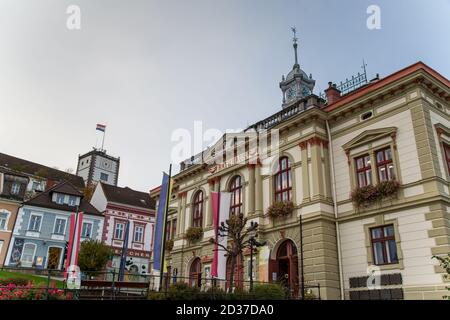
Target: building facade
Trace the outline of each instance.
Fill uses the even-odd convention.
[[[64,268],[67,244],[69,239],[70,222],[70,216],[77,211],[83,212],[83,223],[81,231],[81,242],[88,239],[101,240],[103,225],[103,215],[85,200],[81,192],[69,182],[62,182],[24,202],[18,213],[6,260],[4,265],[15,267],[30,267],[60,270]]]
[[[101,182],[97,185],[91,200],[92,205],[104,214],[105,220],[104,226],[102,232],[102,240],[113,249],[114,255],[112,260],[109,264],[110,267],[118,270],[120,266],[120,261],[126,238],[127,223],[129,223],[128,243],[126,244],[127,252],[127,262],[126,266],[127,270],[133,273],[145,274],[149,274],[149,262],[151,254],[154,227],[155,207],[154,201],[150,198],[148,193],[141,192],[133,190],[127,187],[123,188],[109,185]]]
[[[76,173],[78,176],[82,177],[86,185],[95,184],[99,182],[112,185],[117,186],[119,176],[120,158],[113,157],[107,154],[105,150],[95,149],[83,155],[79,155]]]
[[[29,179],[24,175],[3,167],[0,167],[0,266],[3,266],[16,219],[18,210],[25,196],[26,191]]]
[[[83,190],[85,186],[83,179],[76,175],[27,160],[2,153],[0,153],[0,166],[6,169],[8,169],[27,176],[28,178],[28,184],[24,195],[24,199],[27,200],[39,193],[51,188],[57,184],[64,181],[68,181],[78,189]]]
[[[259,249],[253,264],[255,280],[282,282],[296,296],[303,276],[307,289],[310,285],[313,294],[318,295],[316,284],[320,284],[320,296],[325,299],[441,299],[447,292],[448,280],[444,280],[444,271],[432,257],[450,253],[450,210],[449,199],[450,147],[450,81],[423,63],[419,62],[382,79],[377,78],[345,94],[330,82],[325,100],[311,93],[313,80],[302,71],[296,61],[290,75],[280,85],[283,92],[283,110],[247,128],[261,132],[265,129],[278,129],[279,141],[275,155],[259,157],[256,162],[249,161],[252,153],[247,143],[241,154],[236,143],[228,147],[235,156],[229,164],[206,164],[205,159],[212,156],[208,150],[182,163],[180,172],[174,176],[174,192],[170,202],[168,222],[173,222],[174,247],[166,256],[171,272],[190,279],[209,276],[214,249],[208,240],[214,236],[210,191],[232,192],[233,197],[231,209],[260,224],[260,239],[268,242]],[[294,210],[285,217],[270,217],[267,210],[276,202],[292,202]],[[243,252],[237,279],[249,280],[250,252]],[[202,227],[203,235],[199,241],[188,241],[184,235],[190,227]],[[150,194],[157,200],[160,188],[155,188]],[[296,86],[287,98],[288,85]],[[236,163],[235,159],[242,155],[245,163]]]

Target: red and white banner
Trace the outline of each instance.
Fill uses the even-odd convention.
[[[218,237],[219,226],[228,219],[230,211],[231,201],[231,193],[227,192],[211,192],[212,205],[213,213],[213,219],[215,234],[217,242],[226,247],[227,245],[227,237]],[[226,252],[222,249],[215,243],[214,253],[212,265],[211,276],[220,279],[226,279]]]
[[[66,272],[65,276],[67,277],[67,273],[69,266],[77,265],[78,259],[78,255],[80,244],[80,239],[82,227],[83,219],[83,213],[79,211],[78,217],[76,213],[71,214],[70,219],[70,229],[68,247],[66,262],[65,268]]]

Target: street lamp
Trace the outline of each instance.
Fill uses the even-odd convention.
[[[250,235],[249,239],[250,249],[250,272],[249,270],[250,276],[250,292],[254,291],[253,290],[253,253],[254,247],[260,247],[266,245],[266,241],[264,241],[260,242],[256,239],[258,235],[256,232],[257,226],[258,228],[258,223],[253,221],[250,224]]]

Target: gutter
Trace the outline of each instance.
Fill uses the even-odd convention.
[[[329,143],[329,153],[331,172],[331,182],[333,197],[333,209],[335,218],[336,236],[337,242],[338,260],[339,274],[340,284],[341,300],[345,300],[344,287],[344,282],[343,271],[341,250],[340,233],[338,218],[338,210],[336,192],[335,171],[334,164],[333,147],[330,129],[329,125],[328,120],[325,120],[328,137]]]

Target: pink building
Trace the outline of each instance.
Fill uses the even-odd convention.
[[[112,261],[110,261],[109,266],[118,270],[120,263],[120,259],[125,240],[126,226],[128,221],[130,222],[127,248],[127,270],[134,273],[147,274],[149,270],[149,263],[151,255],[153,237],[155,213],[155,204],[154,200],[150,198],[148,193],[136,191],[126,187],[123,188],[102,183],[98,183],[92,196],[91,203],[100,211],[104,214],[104,222],[102,240],[108,245],[112,247],[114,254]]]

